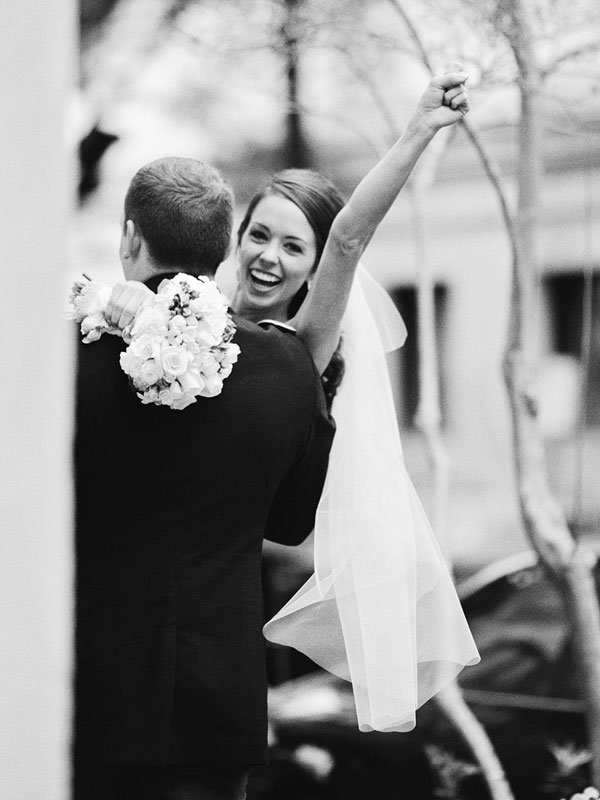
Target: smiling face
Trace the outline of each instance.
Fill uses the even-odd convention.
[[[264,317],[284,321],[288,319],[287,310],[291,300],[311,274],[316,266],[317,250],[315,235],[305,215],[295,203],[276,193],[271,193],[262,198],[255,208],[240,241],[238,279],[242,305],[246,308],[260,311]]]

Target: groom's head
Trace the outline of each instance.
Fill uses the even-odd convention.
[[[233,197],[230,189],[215,169],[194,159],[175,157],[165,157],[152,162],[141,168],[134,176],[127,192],[124,205],[124,225],[120,253],[126,277],[144,280],[154,272],[186,272],[191,274],[212,276],[229,251],[233,217]]]

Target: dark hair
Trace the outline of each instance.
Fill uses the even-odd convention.
[[[141,168],[134,176],[127,192],[124,205],[125,221],[132,220],[138,228],[148,247],[150,256],[157,266],[181,269],[195,275],[212,275],[227,255],[230,247],[233,218],[233,194],[217,170],[195,159],[175,157],[166,157],[154,161]]]
[[[318,265],[334,219],[344,205],[344,200],[338,189],[326,178],[315,171],[304,169],[286,169],[275,174],[268,182],[251,200],[237,233],[238,247],[249,224],[255,208],[264,197],[270,194],[279,194],[294,203],[305,215],[315,235],[316,247],[316,257],[314,268]]]
[[[321,376],[321,381],[325,397],[327,409],[331,411],[333,401],[344,376],[345,370],[345,362],[342,353],[343,337],[340,337],[337,347],[331,358],[329,363]]]

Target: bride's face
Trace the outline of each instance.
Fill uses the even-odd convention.
[[[304,213],[291,201],[278,194],[269,194],[258,203],[240,241],[238,277],[240,291],[245,305],[260,309],[267,317],[286,320],[289,302],[314,270],[317,253],[315,235]]]

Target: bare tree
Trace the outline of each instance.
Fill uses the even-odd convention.
[[[600,784],[600,614],[593,573],[596,557],[589,547],[573,537],[563,512],[550,490],[547,482],[543,441],[537,421],[535,333],[534,329],[538,254],[538,215],[541,204],[540,188],[543,174],[543,122],[540,109],[543,79],[560,63],[575,59],[583,53],[600,49],[600,36],[582,41],[541,66],[537,47],[536,22],[544,21],[544,6],[538,3],[535,17],[530,5],[520,0],[498,0],[487,4],[488,22],[508,43],[513,56],[520,99],[518,132],[517,206],[512,210],[499,171],[477,132],[465,121],[464,126],[482,161],[485,171],[497,194],[512,252],[512,285],[509,329],[504,360],[504,374],[510,400],[513,425],[515,466],[519,500],[524,528],[545,569],[562,591],[573,626],[581,681],[585,691],[589,742],[593,757],[593,779]],[[407,25],[421,58],[430,66],[427,53],[415,27],[398,0],[390,0]]]
[[[449,549],[446,543],[450,461],[444,442],[441,427],[440,388],[435,330],[435,288],[432,265],[427,246],[427,238],[424,228],[424,210],[427,206],[428,193],[435,178],[436,167],[447,146],[448,133],[433,140],[411,183],[413,226],[415,245],[419,268],[417,290],[418,322],[417,338],[419,353],[419,401],[417,413],[417,425],[423,436],[428,450],[434,487],[433,518],[434,529],[448,558]],[[461,734],[479,765],[493,800],[512,800],[513,796],[501,764],[484,729],[464,700],[458,682],[455,680],[435,697],[434,701]]]
[[[511,318],[504,362],[504,372],[512,412],[516,476],[523,526],[545,569],[562,591],[573,626],[580,672],[586,694],[588,729],[595,781],[600,783],[600,620],[593,573],[596,558],[589,548],[574,539],[564,514],[547,485],[543,441],[537,422],[535,332],[538,237],[537,218],[543,169],[541,98],[544,80],[559,67],[600,49],[600,31],[591,27],[585,36],[582,28],[594,18],[594,6],[584,3],[582,8],[559,8],[542,0],[532,5],[521,0],[489,0],[483,3],[459,2],[435,5],[426,12],[464,26],[478,29],[494,58],[486,60],[483,47],[477,55],[482,80],[489,85],[514,81],[519,89],[517,204],[513,209],[499,168],[478,131],[466,120],[463,126],[497,195],[512,254]],[[448,463],[439,426],[439,393],[434,346],[433,283],[422,225],[427,191],[435,170],[435,156],[412,182],[414,228],[419,261],[419,303],[420,401],[417,420],[430,452],[437,501],[434,510],[436,530],[443,530]],[[492,797],[510,797],[510,790],[490,743],[464,704],[456,684],[437,698],[441,708],[457,723],[480,764]],[[417,23],[407,10],[408,0],[388,0],[402,22],[419,60],[432,72],[442,61],[448,61],[449,49],[425,42]],[[577,22],[583,26],[573,42],[559,40],[559,31]],[[462,58],[466,55],[455,49],[452,56]],[[379,91],[376,96],[379,107],[384,105]],[[368,85],[378,87],[371,75]]]
[[[534,47],[534,33],[530,10],[522,0],[499,0],[497,11],[498,26],[510,44],[517,64],[521,109],[519,128],[518,203],[514,221],[513,278],[509,332],[504,363],[504,373],[510,399],[513,422],[515,462],[521,514],[527,534],[546,569],[562,590],[574,629],[574,637],[578,653],[578,667],[586,698],[586,712],[594,781],[600,785],[600,614],[593,573],[596,557],[588,546],[573,537],[563,511],[548,488],[542,438],[537,424],[536,365],[533,329],[538,243],[538,210],[540,206],[540,181],[543,170],[541,137],[542,127],[539,108],[542,74]]]

